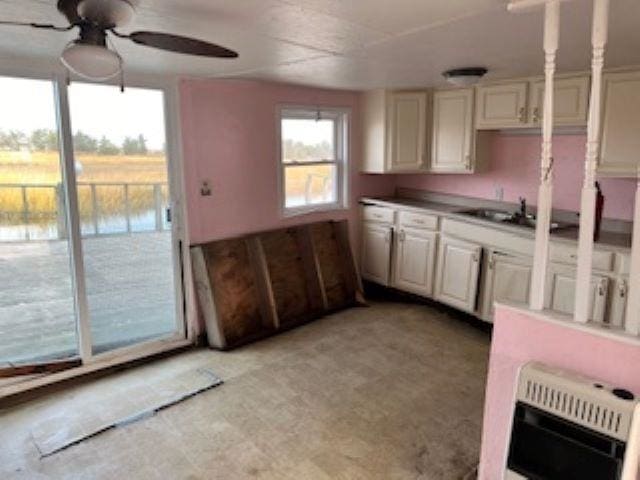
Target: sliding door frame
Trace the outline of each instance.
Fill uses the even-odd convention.
[[[56,64],[44,69],[28,62],[5,65],[0,68],[0,76],[51,81],[55,103],[64,191],[67,208],[66,214],[71,262],[71,270],[77,325],[78,354],[83,364],[69,371],[49,375],[43,378],[21,382],[10,389],[14,392],[26,390],[106,367],[183,347],[195,343],[197,331],[197,315],[194,286],[191,280],[191,269],[188,245],[187,212],[184,196],[184,182],[177,82],[177,78],[148,75],[132,76],[126,80],[126,87],[159,90],[163,93],[165,128],[166,152],[171,219],[172,249],[176,312],[176,331],[173,335],[112,350],[94,355],[92,351],[91,331],[78,203],[72,132],[68,93],[68,74]],[[117,82],[101,82],[98,84],[118,86]]]

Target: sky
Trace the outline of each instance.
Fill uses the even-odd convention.
[[[140,133],[146,138],[148,148],[155,150],[162,150],[165,142],[163,93],[158,90],[127,88],[121,93],[119,87],[73,82],[69,87],[69,95],[72,129],[75,134],[79,130],[98,139],[104,135],[119,146],[127,135],[137,137]],[[37,129],[56,129],[55,103],[53,85],[51,81],[12,78],[0,76],[0,130],[19,130],[28,134]],[[290,139],[308,144],[318,144],[324,141],[333,142],[333,122],[326,120],[301,120],[287,119],[282,122],[282,135],[284,139]]]
[[[333,141],[333,121],[329,120],[320,120],[320,121],[301,119],[283,119],[281,128],[283,140],[289,139],[311,145],[320,144],[325,141],[331,144]]]
[[[158,90],[127,88],[121,93],[119,87],[73,82],[69,87],[69,95],[72,129],[74,133],[79,130],[99,139],[104,135],[116,144],[121,145],[126,136],[137,136],[141,133],[147,140],[147,147],[153,150],[161,150],[165,143],[163,93]],[[28,133],[41,128],[56,129],[55,103],[52,82],[44,80],[34,80],[0,77],[0,130],[20,130]]]

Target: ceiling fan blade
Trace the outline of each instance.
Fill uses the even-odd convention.
[[[63,14],[72,25],[79,22],[82,20],[78,14],[78,5],[81,0],[58,0],[57,4],[57,8],[59,12]]]
[[[142,31],[138,31],[127,35],[117,35],[129,38],[135,43],[168,51],[192,55],[220,58],[234,58],[238,57],[237,52],[225,48],[211,43],[200,40],[187,37],[157,32]]]
[[[26,22],[8,21],[0,20],[0,25],[17,26],[24,26],[41,29],[45,29],[59,31],[67,31],[71,30],[74,26],[72,25],[65,27],[59,27],[52,24],[44,24],[40,23]]]

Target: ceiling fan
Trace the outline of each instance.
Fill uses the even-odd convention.
[[[182,36],[150,31],[138,31],[127,34],[120,33],[116,29],[127,24],[132,20],[140,0],[57,0],[57,10],[65,16],[69,23],[65,28],[49,24],[0,20],[0,25],[24,26],[57,31],[69,31],[75,28],[79,28],[79,37],[66,45],[60,58],[67,69],[86,79],[104,81],[122,73],[123,60],[114,48],[109,35],[130,40],[137,44],[183,54],[220,58],[235,58],[239,56],[235,51],[204,41]]]

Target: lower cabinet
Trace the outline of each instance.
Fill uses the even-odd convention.
[[[373,223],[365,223],[363,226],[362,239],[361,262],[361,273],[363,278],[386,286],[389,284],[390,262],[391,255],[392,229],[391,225],[384,225]]]
[[[532,267],[532,258],[516,256],[495,250],[490,250],[485,261],[485,267],[481,317],[487,321],[492,321],[494,312],[494,302],[514,303],[527,305],[529,301]]]
[[[442,236],[439,243],[436,279],[435,298],[441,302],[470,313],[475,313],[478,288],[478,277],[480,270],[481,247],[475,244],[445,236]]]
[[[551,263],[548,270],[548,279],[547,283],[545,307],[553,311],[569,315],[572,315],[574,311],[576,274],[576,269],[575,267]],[[603,322],[605,317],[609,282],[609,277],[593,274],[590,285],[590,296],[589,319],[596,322]]]
[[[435,249],[437,236],[435,232],[422,231],[403,227],[398,230],[395,240],[395,254],[393,282],[396,288],[424,296],[432,296],[432,283],[435,260]]]
[[[623,327],[625,324],[627,301],[628,287],[628,277],[621,277],[616,279],[611,294],[610,310],[608,316],[609,322],[612,326]]]

